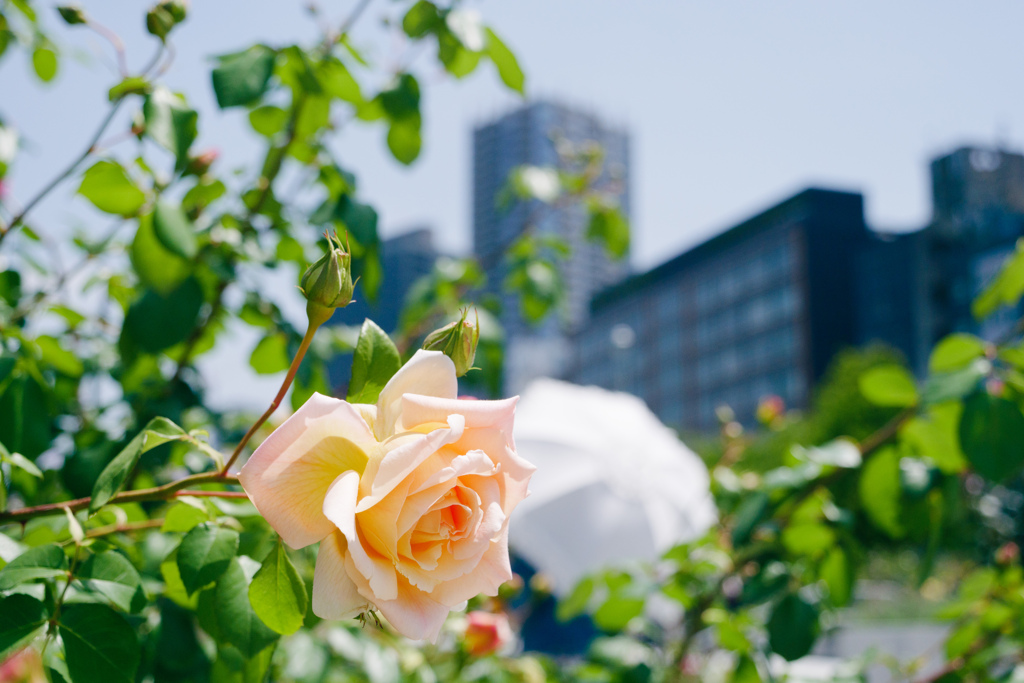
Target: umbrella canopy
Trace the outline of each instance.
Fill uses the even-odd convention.
[[[653,561],[673,545],[700,537],[715,522],[716,512],[709,488],[709,474],[703,462],[635,396],[543,378],[528,386],[517,407],[515,435],[518,453],[538,467],[531,481],[531,495],[518,506],[510,532],[510,546],[553,581],[555,592],[563,596],[586,574],[631,560]]]

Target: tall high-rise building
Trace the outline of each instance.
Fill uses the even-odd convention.
[[[602,246],[586,241],[587,211],[580,203],[545,204],[539,201],[501,202],[513,171],[521,166],[560,167],[559,144],[581,145],[598,144],[604,151],[604,175],[615,179],[620,207],[628,217],[630,204],[629,189],[629,137],[624,131],[608,125],[590,113],[551,102],[541,101],[526,105],[474,130],[473,142],[473,225],[474,251],[489,278],[489,290],[500,297],[502,305],[501,321],[506,331],[506,392],[516,392],[533,377],[562,374],[569,357],[568,336],[587,321],[592,295],[627,275],[627,261],[609,259]],[[506,251],[527,230],[560,237],[570,244],[571,254],[561,267],[566,290],[565,307],[538,327],[522,319],[518,299],[504,291],[502,285],[507,274]]]
[[[789,406],[806,406],[812,385],[821,377],[834,353],[856,341],[854,257],[869,240],[860,194],[809,188],[644,274],[637,275],[599,294],[593,302],[591,321],[574,337],[576,353],[569,377],[575,382],[626,391],[643,398],[667,425],[708,431],[716,426],[716,407],[725,404],[733,408],[740,420],[750,422],[760,398],[772,394],[782,397]]]

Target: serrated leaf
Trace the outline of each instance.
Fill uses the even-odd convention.
[[[185,431],[166,418],[158,417],[150,421],[101,472],[94,485],[89,510],[91,515],[110,501],[122,488],[137,464],[140,456],[147,451],[170,440],[188,437]]]
[[[271,629],[282,635],[289,635],[301,628],[308,606],[308,597],[305,585],[290,560],[282,543],[278,542],[273,547],[254,576],[248,592],[250,603],[257,616]]]
[[[209,514],[204,510],[184,502],[179,502],[172,506],[165,515],[161,531],[186,533],[202,523],[209,521]]]
[[[4,661],[6,657],[16,651],[31,640],[46,622],[47,618],[46,609],[42,602],[28,595],[22,594],[13,594],[0,600],[0,662]]]
[[[17,557],[0,570],[0,591],[7,591],[20,584],[36,580],[60,577],[66,577],[68,569],[67,557],[59,545],[52,544],[32,548]]]
[[[368,319],[364,321],[353,357],[352,371],[347,398],[348,402],[373,404],[388,381],[401,367],[400,355],[392,340],[383,330],[372,321]]]
[[[213,599],[212,606],[217,626],[217,641],[235,646],[246,658],[255,656],[277,640],[279,635],[264,624],[256,614],[249,600],[250,581],[238,558],[232,558],[223,576],[211,590]]]
[[[218,579],[228,568],[238,550],[239,536],[235,531],[209,523],[203,523],[192,529],[183,539],[177,551],[177,564],[182,582],[189,595]]]
[[[129,560],[119,552],[112,550],[91,555],[82,563],[75,576],[86,589],[101,594],[125,612],[137,612],[145,605],[145,595],[142,589],[142,582],[139,573]]]
[[[133,683],[140,658],[140,649],[135,631],[123,618],[107,606],[99,604],[73,604],[65,606],[61,614],[58,629],[64,644],[67,666],[73,683]]]

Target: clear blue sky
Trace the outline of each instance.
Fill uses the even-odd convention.
[[[1024,90],[1019,72],[1024,61],[1024,3],[1008,0],[968,3],[961,0],[749,1],[487,0],[473,4],[516,51],[527,74],[528,93],[586,107],[629,129],[633,135],[634,265],[647,267],[811,183],[865,192],[870,223],[884,229],[908,229],[923,224],[930,212],[926,160],[966,142],[1024,147]],[[411,169],[398,167],[385,150],[380,129],[342,131],[335,145],[343,161],[358,172],[363,194],[379,208],[385,235],[419,224],[431,224],[448,250],[470,249],[470,135],[472,126],[514,106],[518,99],[503,89],[488,64],[463,82],[455,82],[425,59],[419,71],[426,91],[424,153]],[[0,68],[0,114],[18,126],[28,146],[14,170],[13,193],[22,200],[49,178],[85,140],[105,112],[105,90],[116,81],[108,47],[94,34],[64,27],[47,1],[40,11],[71,58],[65,60],[54,87],[39,87],[22,58],[6,58]],[[170,86],[184,91],[201,113],[199,147],[218,146],[228,169],[252,161],[263,148],[238,112],[218,113],[209,84],[209,56],[242,48],[258,40],[273,44],[314,40],[318,31],[301,3],[264,0],[193,0],[190,20],[173,36],[180,55],[165,79]],[[143,2],[85,0],[87,10],[125,37],[134,67],[149,59],[152,44],[142,27]],[[386,66],[403,55],[403,42],[381,25],[380,17],[399,6],[389,0],[375,0],[354,31],[355,42],[372,48],[373,59]],[[65,186],[36,218],[50,230],[95,222],[95,214]],[[338,21],[355,2],[322,3],[325,15]]]

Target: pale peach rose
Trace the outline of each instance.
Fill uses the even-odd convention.
[[[455,365],[441,352],[419,351],[382,389],[376,406],[353,404],[316,394],[262,443],[243,468],[238,478],[256,507],[289,546],[299,548],[321,541],[314,577],[312,604],[314,614],[327,619],[349,618],[373,606],[402,634],[410,638],[435,640],[449,611],[477,594],[496,595],[499,585],[512,578],[507,550],[508,516],[525,495],[534,467],[517,456],[511,432],[516,398],[498,401],[458,401]]]
[[[503,613],[494,613],[482,611],[472,611],[467,614],[466,628],[463,636],[466,651],[475,656],[481,656],[493,654],[512,641],[514,636],[507,616]]]

